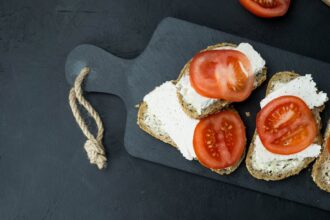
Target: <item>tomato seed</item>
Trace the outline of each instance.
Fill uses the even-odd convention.
[[[277,2],[273,0],[255,0],[253,1],[264,7],[271,8],[275,7],[276,5],[277,7]]]

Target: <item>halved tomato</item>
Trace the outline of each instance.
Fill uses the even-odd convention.
[[[268,18],[283,16],[288,10],[290,4],[290,0],[240,0],[241,5],[243,6],[249,11],[255,15],[259,17]]]
[[[228,101],[237,102],[245,100],[250,95],[253,88],[254,79],[254,75],[252,71],[250,62],[244,54],[235,50],[210,50],[201,52],[194,56],[190,64],[190,81],[192,86],[200,95],[211,98],[219,99],[223,99]]]
[[[317,134],[317,125],[312,112],[303,100],[295,96],[281,96],[268,103],[257,115],[257,119],[256,123],[257,131],[261,141],[266,148],[273,153],[286,155],[300,152],[313,143]]]
[[[232,166],[242,157],[246,144],[246,140],[245,127],[238,113],[231,110],[225,110],[202,119],[200,121],[197,125],[194,132],[193,143],[194,149],[199,162],[207,168],[216,169],[221,169]]]

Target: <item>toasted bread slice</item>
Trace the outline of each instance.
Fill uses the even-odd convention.
[[[207,116],[215,113],[219,111],[227,106],[231,104],[231,102],[224,100],[220,100],[222,99],[217,100],[210,105],[203,109],[202,110],[200,114],[191,104],[186,102],[180,92],[177,93],[181,105],[185,113],[187,114],[191,117],[196,119],[200,119]],[[266,79],[267,71],[267,69],[268,68],[264,67],[261,72],[259,72],[256,76],[255,80],[254,89],[261,85]],[[221,43],[214,45],[210,46],[203,50],[201,51],[212,50],[221,47],[237,47],[237,45],[230,43]],[[180,73],[179,78],[178,76],[177,83],[188,71],[189,73],[189,68],[191,60],[183,67],[183,68]]]
[[[319,188],[328,192],[330,192],[330,154],[327,147],[329,143],[328,143],[330,136],[330,121],[329,119],[328,123],[324,136],[323,147],[321,155],[320,155],[313,166],[312,175],[313,180]]]
[[[146,102],[142,102],[139,106],[138,113],[137,123],[139,127],[147,133],[156,138],[166,143],[171,145],[176,148],[178,148],[176,144],[164,130],[161,126],[161,124],[157,117],[148,111],[148,106]],[[211,170],[221,175],[228,174],[229,174],[236,170],[245,156],[245,150],[241,158],[237,163],[230,167],[228,167],[224,169],[213,169]],[[232,108],[226,107],[229,110],[236,111]]]
[[[283,179],[291,176],[296,175],[302,170],[307,167],[310,163],[316,159],[315,157],[307,158],[301,160],[295,159],[291,159],[280,161],[276,161],[272,166],[265,169],[261,169],[256,167],[255,162],[255,146],[256,132],[255,132],[248,151],[246,159],[246,166],[251,175],[258,179],[268,180],[274,181]],[[293,72],[278,72],[271,78],[267,86],[266,95],[272,92],[276,83],[286,83],[294,79],[300,75]],[[320,133],[321,126],[321,122],[320,113],[323,110],[324,106],[316,108],[315,107],[312,111],[317,123],[318,127],[318,134],[314,142],[316,144],[321,144],[322,140],[322,137]]]

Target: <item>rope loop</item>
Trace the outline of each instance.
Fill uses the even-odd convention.
[[[91,164],[95,164],[100,170],[106,167],[107,160],[104,147],[102,143],[103,136],[104,130],[103,124],[99,115],[89,102],[84,98],[83,94],[82,85],[85,79],[90,72],[90,68],[84,67],[76,78],[74,84],[74,85],[70,91],[69,96],[69,103],[74,117],[77,123],[82,131],[84,135],[87,139],[85,143],[84,148],[86,151]],[[94,120],[96,124],[98,130],[96,136],[93,135],[89,129],[85,121],[82,117],[78,107],[78,103],[83,107]]]

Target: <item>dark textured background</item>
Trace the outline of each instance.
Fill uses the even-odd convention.
[[[198,0],[182,1],[178,0],[166,1],[145,0],[89,1],[67,0],[41,1],[9,1],[0,0],[0,215],[0,219],[177,219],[234,219],[239,218],[272,219],[301,217],[299,219],[329,219],[330,213],[218,182],[185,173],[133,158],[127,154],[123,146],[123,130],[125,122],[125,110],[122,102],[117,97],[101,94],[93,94],[88,97],[103,117],[106,129],[105,143],[110,160],[109,169],[100,172],[93,166],[89,165],[82,147],[84,138],[74,122],[67,101],[68,87],[64,75],[64,64],[66,56],[71,49],[80,43],[92,43],[122,57],[133,58],[143,51],[159,21],[166,16],[172,16],[252,39],[325,61],[330,63],[330,9],[318,0],[301,0],[293,2],[291,10],[284,18],[272,20],[264,20],[256,18],[243,10],[235,0]]]

